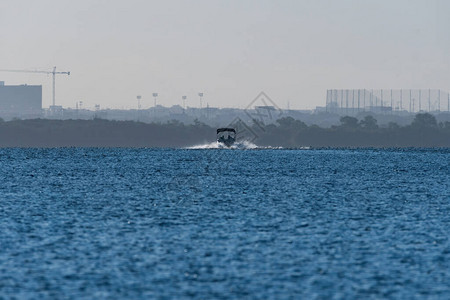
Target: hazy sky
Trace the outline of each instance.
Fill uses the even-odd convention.
[[[181,95],[188,95],[187,106],[199,106],[198,92],[205,92],[204,102],[221,107],[244,107],[261,91],[265,91],[280,107],[285,108],[289,100],[291,108],[312,108],[325,105],[326,89],[355,88],[431,88],[450,89],[450,1],[416,0],[333,1],[315,0],[271,1],[225,0],[177,1],[121,0],[0,0],[0,69],[23,69],[50,70],[54,65],[61,71],[72,71],[71,77],[57,76],[57,104],[72,108],[80,100],[88,107],[135,108],[137,104],[136,95],[142,95],[143,108],[153,105],[152,92],[159,92],[158,102],[164,105],[181,104]],[[51,105],[51,78],[41,74],[24,74],[0,73],[0,79],[9,84],[43,84],[43,107]]]

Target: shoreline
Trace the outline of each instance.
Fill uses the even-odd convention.
[[[151,124],[129,121],[112,121],[100,119],[88,120],[66,120],[32,119],[30,120],[17,120],[0,123],[0,148],[70,148],[74,147],[89,148],[169,148],[180,149],[202,145],[213,144],[216,140],[215,129],[202,123],[187,125],[178,122],[159,124]],[[256,137],[253,143],[258,149],[265,148],[301,149],[307,147],[311,149],[393,149],[450,148],[450,124],[435,126],[410,126],[386,128],[378,128],[350,127],[346,125],[324,128],[316,126],[306,126],[301,121],[292,119],[288,122],[279,120],[280,125],[269,124],[262,127],[260,125],[251,127]]]

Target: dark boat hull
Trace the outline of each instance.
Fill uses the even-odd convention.
[[[217,140],[218,143],[227,147],[231,147],[235,142],[235,139],[234,138],[230,138],[228,139],[221,139]]]

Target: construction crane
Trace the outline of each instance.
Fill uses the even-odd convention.
[[[1,72],[6,72],[25,73],[34,73],[47,74],[52,74],[52,84],[53,82],[52,91],[52,103],[54,108],[55,106],[55,78],[57,74],[63,74],[70,75],[70,71],[68,72],[57,72],[56,70],[56,66],[54,66],[52,71],[48,71],[30,70],[14,70],[0,69]]]

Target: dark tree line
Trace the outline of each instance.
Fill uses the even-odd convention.
[[[191,125],[185,125],[178,121],[172,121],[162,124],[152,124],[130,121],[113,121],[101,119],[87,120],[58,120],[36,119],[32,120],[17,120],[0,123],[0,147],[183,147],[188,145],[199,144],[215,139],[215,131],[210,127],[198,122]]]
[[[102,119],[86,120],[59,120],[35,119],[33,120],[15,120],[7,122],[0,122],[0,147],[183,147],[214,142],[216,137],[214,128],[197,121],[189,125],[176,121],[149,124],[140,122],[128,121],[111,121]],[[416,115],[412,123],[407,126],[400,126],[395,123],[390,123],[386,126],[382,127],[377,124],[377,120],[370,115],[361,120],[349,116],[341,117],[340,125],[329,128],[322,128],[315,125],[307,126],[304,122],[288,117],[277,120],[275,124],[266,125],[255,122],[252,129],[257,135],[255,143],[259,145],[290,147],[295,148],[304,146],[319,147],[450,147],[450,122],[438,123],[433,115],[425,113]]]
[[[277,120],[278,125],[268,125],[262,128],[258,141],[261,145],[277,145],[285,147],[299,147],[303,146],[322,147],[450,147],[450,122],[438,123],[433,115],[426,113],[421,113],[416,115],[412,123],[407,126],[401,126],[392,122],[385,127],[380,127],[374,117],[369,115],[360,120],[354,117],[346,116],[340,118],[340,125],[329,128],[322,128],[314,125],[308,126],[304,123],[298,120],[288,117]]]

